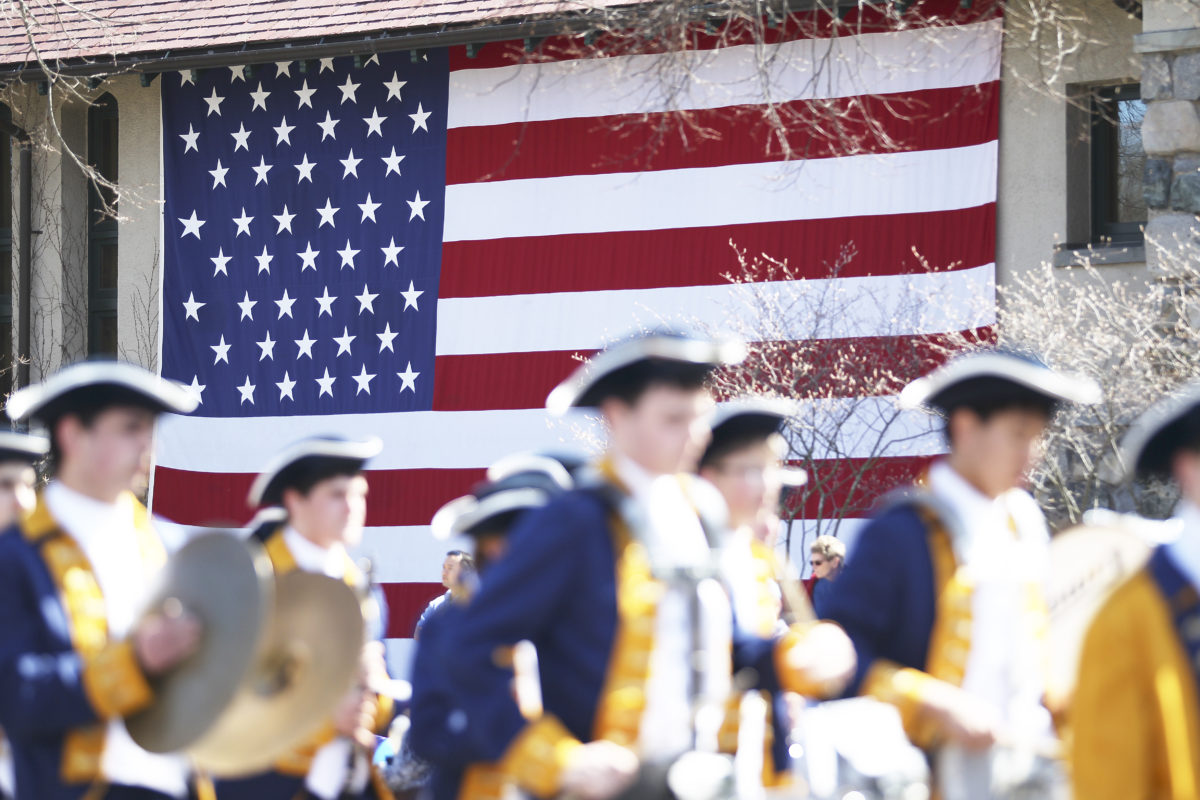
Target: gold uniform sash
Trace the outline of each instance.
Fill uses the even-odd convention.
[[[83,661],[82,679],[84,689],[99,721],[68,731],[64,738],[60,777],[67,784],[89,783],[100,780],[108,719],[125,716],[151,703],[153,693],[136,659],[131,641],[110,642],[105,601],[91,565],[78,542],[57,524],[40,494],[35,508],[24,516],[20,523],[23,536],[37,548],[49,571],[65,611],[72,645]],[[149,512],[130,493],[122,499],[133,505],[134,523],[143,565],[149,574],[160,569],[166,560],[165,549],[151,526]]]

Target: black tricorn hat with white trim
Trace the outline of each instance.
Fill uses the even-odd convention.
[[[38,461],[48,453],[50,444],[49,439],[45,437],[12,431],[0,431],[0,463],[15,462],[21,462],[32,464]]]
[[[80,362],[64,368],[41,382],[20,389],[9,398],[5,411],[14,422],[35,419],[49,427],[64,415],[84,411],[95,411],[118,406],[130,406],[146,408],[158,413],[168,412],[186,414],[194,410],[199,402],[194,394],[180,384],[162,378],[138,366],[124,362],[97,359]]]
[[[768,439],[773,434],[782,434],[788,420],[799,412],[799,404],[792,400],[778,397],[750,396],[724,402],[718,406],[711,423],[712,437],[699,462],[700,469],[713,463],[727,451],[731,445],[736,447],[752,441]],[[784,468],[781,474],[783,485],[790,487],[798,487],[807,484],[807,472],[797,468]]]
[[[521,513],[543,506],[556,495],[571,489],[575,484],[563,464],[554,457],[522,454],[520,458],[508,457],[489,468],[489,479],[475,486],[471,493],[450,501],[436,512],[431,523],[431,529],[435,538],[447,539],[455,535],[505,534]]]
[[[719,366],[739,363],[746,357],[747,349],[743,342],[734,340],[711,340],[670,333],[659,332],[639,336],[610,346],[582,365],[551,391],[547,398],[546,407],[553,415],[562,416],[571,408],[595,407],[607,398],[624,394],[629,388],[647,385],[665,372],[675,370],[693,371],[700,379]]]
[[[1171,463],[1177,451],[1186,448],[1200,451],[1200,380],[1188,384],[1176,392],[1147,409],[1135,420],[1121,442],[1120,453],[1127,480],[1150,477],[1171,478]]]
[[[1014,404],[1025,398],[1040,398],[1052,406],[1061,402],[1092,404],[1102,399],[1099,385],[1089,377],[1069,375],[1055,371],[1039,359],[1029,355],[1000,349],[985,349],[957,356],[927,375],[912,381],[899,393],[900,408],[910,409],[922,406],[945,412],[961,407],[994,406],[999,398],[1011,398]]]
[[[247,501],[251,508],[281,504],[284,490],[289,488],[308,487],[327,477],[360,472],[367,461],[382,452],[382,441],[375,436],[364,440],[350,440],[338,437],[310,437],[292,444],[276,455],[255,479],[248,493]]]

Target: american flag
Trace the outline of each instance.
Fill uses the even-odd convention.
[[[549,389],[585,356],[636,327],[683,319],[727,328],[738,291],[724,276],[736,267],[728,243],[790,260],[816,279],[845,242],[854,241],[860,254],[839,277],[887,297],[919,278],[949,298],[990,300],[993,289],[1001,21],[994,11],[960,11],[958,0],[927,0],[917,25],[868,6],[842,20],[855,36],[835,36],[832,18],[819,18],[801,37],[794,26],[768,31],[768,42],[723,43],[698,32],[690,79],[669,98],[662,79],[665,52],[589,58],[551,39],[531,61],[520,42],[489,44],[469,55],[464,47],[173,73],[162,76],[164,193],[162,374],[194,388],[203,403],[192,416],[166,419],[159,432],[153,499],[155,512],[183,526],[245,520],[248,483],[277,450],[308,434],[382,435],[386,450],[372,464],[366,542],[392,607],[390,638],[405,639],[425,602],[442,590],[437,581],[444,544],[429,537],[428,520],[440,504],[467,490],[496,458],[518,450],[562,448],[572,431],[549,422],[541,406]],[[833,102],[860,112],[902,101],[905,112],[879,114],[886,133],[848,144],[800,130],[805,160],[782,163],[761,120],[764,68],[769,72],[772,99],[796,110]],[[991,307],[948,301],[908,335],[977,329],[994,323]],[[942,446],[930,435],[883,465],[899,474]],[[831,336],[870,337],[871,321],[858,320]],[[930,277],[913,250],[946,270]],[[663,127],[684,113],[689,124]],[[685,143],[688,130],[707,135]]]

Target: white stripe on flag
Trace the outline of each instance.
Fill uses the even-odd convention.
[[[810,99],[900,93],[994,82],[999,76],[1001,19],[974,24],[796,41],[764,46],[742,45],[722,49],[531,64],[452,71],[450,76],[448,126],[452,128],[559,119],[716,108]]]
[[[825,279],[802,281],[625,290],[439,299],[436,350],[438,356],[518,352],[596,350],[635,329],[675,325],[739,331],[744,337],[763,329],[764,307],[794,310],[794,316],[780,321],[786,328],[774,327],[761,333],[767,339],[823,339],[939,333],[971,329],[995,323],[994,264],[966,269],[922,274]],[[823,308],[837,317],[815,315]],[[811,303],[813,314],[802,313],[806,303]]]
[[[330,415],[303,419],[276,417],[207,418],[164,415],[158,429],[158,466],[204,472],[259,473],[274,454],[304,436],[335,432],[347,438],[382,437],[384,451],[370,462],[369,470],[482,468],[513,452],[562,449],[567,444],[578,450],[585,441],[601,441],[599,421],[578,411],[559,421],[541,409],[452,412],[411,412],[403,414]],[[878,448],[880,426],[895,415],[892,396],[809,401],[801,404],[801,415],[816,414],[839,423],[836,443],[817,443],[813,458],[863,458],[875,455],[904,456],[940,453],[943,445],[931,417],[919,411],[900,412],[887,436],[897,441],[883,453]]]
[[[814,219],[828,219],[964,209],[996,201],[997,144],[995,140],[978,145],[940,150],[872,154],[795,162],[772,162],[644,172],[570,176],[448,185],[443,239],[447,242],[619,231],[661,230]]]

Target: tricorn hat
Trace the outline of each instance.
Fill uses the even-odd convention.
[[[450,501],[436,512],[431,523],[432,534],[439,539],[446,539],[459,534],[476,535],[484,533],[506,532],[520,514],[546,504],[556,495],[573,488],[573,480],[561,462],[554,458],[520,453],[520,458],[508,457],[489,468],[489,478],[475,486],[471,493]]]
[[[1000,349],[986,349],[957,356],[929,374],[910,382],[899,394],[899,403],[902,408],[910,409],[922,406],[946,412],[962,406],[970,407],[995,403],[997,397],[1011,395],[1014,401],[1025,398],[1041,398],[1053,405],[1065,401],[1086,404],[1097,403],[1101,398],[1100,386],[1091,378],[1058,373],[1036,357]]]
[[[335,437],[311,437],[295,443],[276,455],[255,479],[250,488],[247,499],[251,508],[281,504],[285,489],[303,485],[310,485],[324,478],[361,471],[364,464],[382,451],[382,441],[376,437],[358,441]]]
[[[13,421],[38,420],[48,427],[64,415],[75,412],[92,411],[114,406],[129,406],[144,407],[159,413],[167,412],[186,414],[194,410],[198,403],[196,396],[181,385],[162,378],[140,367],[128,363],[109,360],[89,360],[65,367],[41,382],[20,389],[10,397],[6,407],[7,414]]]
[[[610,346],[582,365],[551,391],[547,398],[546,407],[553,415],[561,416],[573,407],[592,407],[630,387],[649,383],[666,370],[691,367],[701,376],[721,365],[740,363],[747,355],[745,343],[733,340],[717,341],[686,336],[675,333],[653,333],[633,338]]]
[[[719,406],[711,423],[712,437],[699,463],[701,468],[716,460],[731,443],[766,439],[773,434],[782,433],[788,419],[798,414],[799,406],[795,401],[780,397],[752,396],[728,401]],[[790,487],[798,487],[807,484],[807,474],[803,469],[785,468],[781,474],[783,485]]]
[[[1172,457],[1182,448],[1200,449],[1200,381],[1188,384],[1173,394],[1150,407],[1136,419],[1121,442],[1120,453],[1127,479],[1138,477],[1170,477]]]

